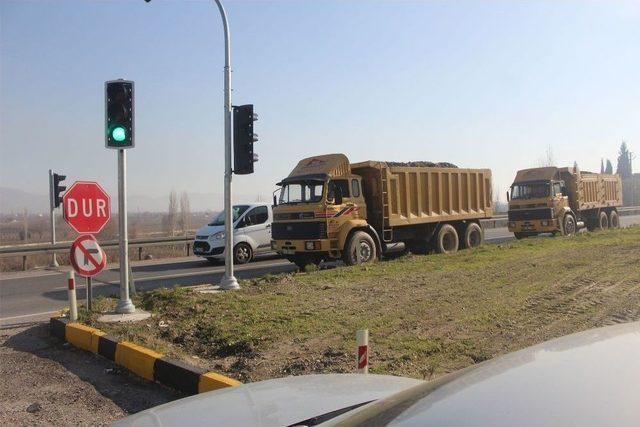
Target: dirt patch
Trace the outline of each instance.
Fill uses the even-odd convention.
[[[185,288],[162,289],[139,296],[136,304],[155,314],[149,321],[136,325],[97,325],[114,334],[210,369],[219,370],[242,381],[254,381],[293,374],[353,372],[355,362],[355,331],[363,327],[371,330],[371,372],[423,378],[432,378],[496,356],[556,337],[598,326],[640,319],[640,227],[597,233],[586,233],[570,238],[537,238],[499,245],[492,245],[451,255],[406,256],[377,264],[270,277],[241,282],[243,290],[211,295],[197,294]],[[85,321],[96,324],[95,316],[85,313]],[[103,307],[113,305],[113,300],[100,300]]]
[[[81,425],[86,426],[107,425],[125,416],[181,397],[177,392],[153,383],[142,380],[122,370],[111,362],[75,348],[50,336],[48,326],[40,325],[0,330],[0,424],[9,426],[58,425]]]

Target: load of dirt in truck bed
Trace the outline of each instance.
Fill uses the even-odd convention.
[[[388,166],[393,167],[433,167],[454,168],[458,168],[458,166],[454,164],[446,162],[441,162],[419,161],[411,161],[407,162],[386,162]]]

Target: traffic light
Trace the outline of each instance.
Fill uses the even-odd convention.
[[[253,122],[257,121],[258,117],[253,110],[253,105],[249,104],[240,106],[233,106],[233,134],[234,156],[234,174],[250,174],[254,172],[254,162],[258,161],[258,156],[254,153],[253,146],[254,142],[258,141],[257,135],[253,133]]]
[[[134,147],[134,82],[123,80],[105,81],[105,127],[106,133],[105,147],[110,148],[121,149]]]
[[[65,191],[67,187],[59,184],[66,179],[67,176],[53,173],[53,203],[55,208],[58,208],[62,203],[62,195],[61,193]]]

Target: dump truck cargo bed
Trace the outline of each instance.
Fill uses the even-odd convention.
[[[449,167],[393,166],[385,162],[371,161],[351,164],[352,173],[363,177],[369,222],[375,227],[379,229],[444,221],[471,220],[491,217],[493,213],[491,191],[491,171],[487,169],[468,169]]]

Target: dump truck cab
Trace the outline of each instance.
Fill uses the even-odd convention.
[[[367,222],[367,209],[363,194],[361,177],[353,174],[347,157],[342,154],[329,154],[302,159],[288,177],[277,184],[280,188],[275,192],[280,194],[274,197],[274,220],[272,232],[272,248],[301,268],[309,264],[318,264],[323,260],[340,258],[347,236],[356,229],[368,230],[372,240],[362,244],[357,254],[366,261],[380,252],[377,236],[370,228]]]
[[[619,226],[617,208],[622,205],[620,177],[616,175],[586,172],[574,167],[542,167],[519,170],[507,196],[509,201],[508,220],[508,228],[518,239],[543,233],[571,235],[584,226],[592,230]]]
[[[552,179],[552,171],[546,171],[536,170],[540,173],[530,173],[524,178],[520,175],[512,185],[508,196],[509,200],[508,225],[509,231],[515,233],[517,237],[521,237],[543,233],[556,233],[561,231],[562,224],[560,222],[566,213],[571,211],[566,186],[564,180]]]

